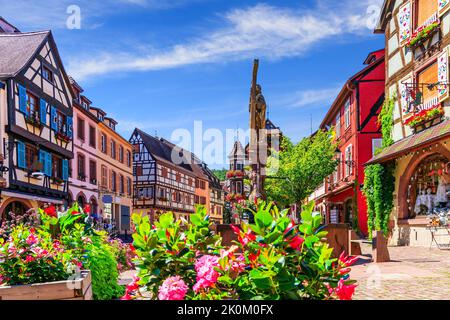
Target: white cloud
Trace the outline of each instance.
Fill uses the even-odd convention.
[[[333,87],[333,88],[312,89],[300,91],[294,93],[280,100],[279,104],[291,108],[298,108],[310,106],[314,106],[320,104],[330,104],[336,97],[339,92],[340,88]]]
[[[274,59],[285,57],[302,55],[319,42],[350,34],[355,35],[372,34],[366,25],[366,13],[367,5],[375,0],[356,2],[347,0],[337,7],[321,5],[314,10],[304,11],[298,11],[261,4],[251,7],[233,10],[225,14],[222,28],[202,35],[198,38],[177,45],[167,49],[152,50],[146,54],[135,54],[131,48],[129,52],[102,52],[91,58],[79,58],[69,60],[69,71],[76,78],[81,80],[88,77],[116,72],[145,71],[172,68],[191,64],[224,62],[250,58],[256,56],[263,58]]]

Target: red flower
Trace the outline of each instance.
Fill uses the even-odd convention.
[[[44,213],[49,216],[52,217],[57,217],[57,215],[56,208],[52,205],[44,209]]]
[[[74,211],[73,210],[71,214],[73,215],[77,215],[81,214],[81,213],[75,210]]]
[[[121,296],[121,300],[133,300],[133,297],[131,296],[127,293],[122,297]]]
[[[341,263],[343,267],[349,267],[353,265],[359,258],[355,256],[353,257],[349,256],[345,256],[345,252],[346,251],[342,252],[339,258],[339,262]]]
[[[304,243],[304,239],[300,236],[297,235],[290,240],[289,245],[292,249],[299,250],[301,250],[302,244]]]
[[[255,254],[250,253],[248,257],[251,262],[254,263],[256,262],[259,257],[261,253],[261,250],[257,250],[259,251]]]
[[[234,225],[230,225],[231,229],[233,230],[235,234],[239,235],[241,232],[240,228],[238,228],[238,227]]]
[[[355,284],[347,285],[345,284],[343,279],[341,279],[338,284],[337,289],[336,287],[335,291],[340,300],[352,300],[352,297],[354,293],[356,286]]]
[[[167,240],[170,241],[170,234],[168,230],[166,228],[166,232],[165,232]]]
[[[84,213],[89,214],[91,209],[90,210],[90,205],[88,204],[86,204],[83,209]]]
[[[35,260],[32,256],[28,255],[27,254],[25,261],[25,263],[29,263],[34,261]]]
[[[256,235],[252,233],[253,232],[249,229],[245,235],[244,233],[244,236],[239,235],[238,240],[241,244],[242,246],[246,246],[248,243],[256,240]]]

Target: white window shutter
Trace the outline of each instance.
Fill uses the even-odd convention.
[[[438,0],[439,16],[441,16],[445,14],[450,8],[450,0]]]
[[[411,84],[413,82],[413,78],[412,75],[410,75],[404,79],[399,83],[400,95],[400,101],[402,110],[402,114],[403,118],[404,118],[410,115],[410,113],[414,110],[410,110],[410,112],[408,112],[409,102],[410,100],[408,91],[407,86],[407,84]]]
[[[449,97],[449,89],[448,85],[449,81],[449,49],[447,46],[443,51],[438,57],[438,81],[440,84],[438,88],[439,101],[441,102],[445,100]]]
[[[400,7],[398,15],[399,33],[399,41],[401,45],[405,45],[408,40],[410,39],[412,32],[412,3],[413,2],[409,1]]]

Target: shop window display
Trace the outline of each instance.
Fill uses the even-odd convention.
[[[449,160],[444,157],[439,155],[435,155],[424,160],[417,168],[411,179],[408,194],[409,214],[410,218],[414,218],[418,216],[427,216],[431,218],[436,217],[445,217],[445,220],[450,213],[450,203],[449,199],[450,183]]]

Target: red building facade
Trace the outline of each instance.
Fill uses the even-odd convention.
[[[342,89],[321,123],[320,129],[335,128],[337,144],[336,156],[339,161],[338,169],[325,180],[323,185],[318,188],[311,198],[315,200],[318,208],[323,214],[327,223],[349,223],[355,228],[359,229],[362,233],[367,234],[367,207],[362,191],[364,179],[364,164],[372,158],[376,149],[381,146],[382,136],[377,120],[384,101],[385,72],[384,49],[370,53],[364,62],[367,66],[348,80]]]

